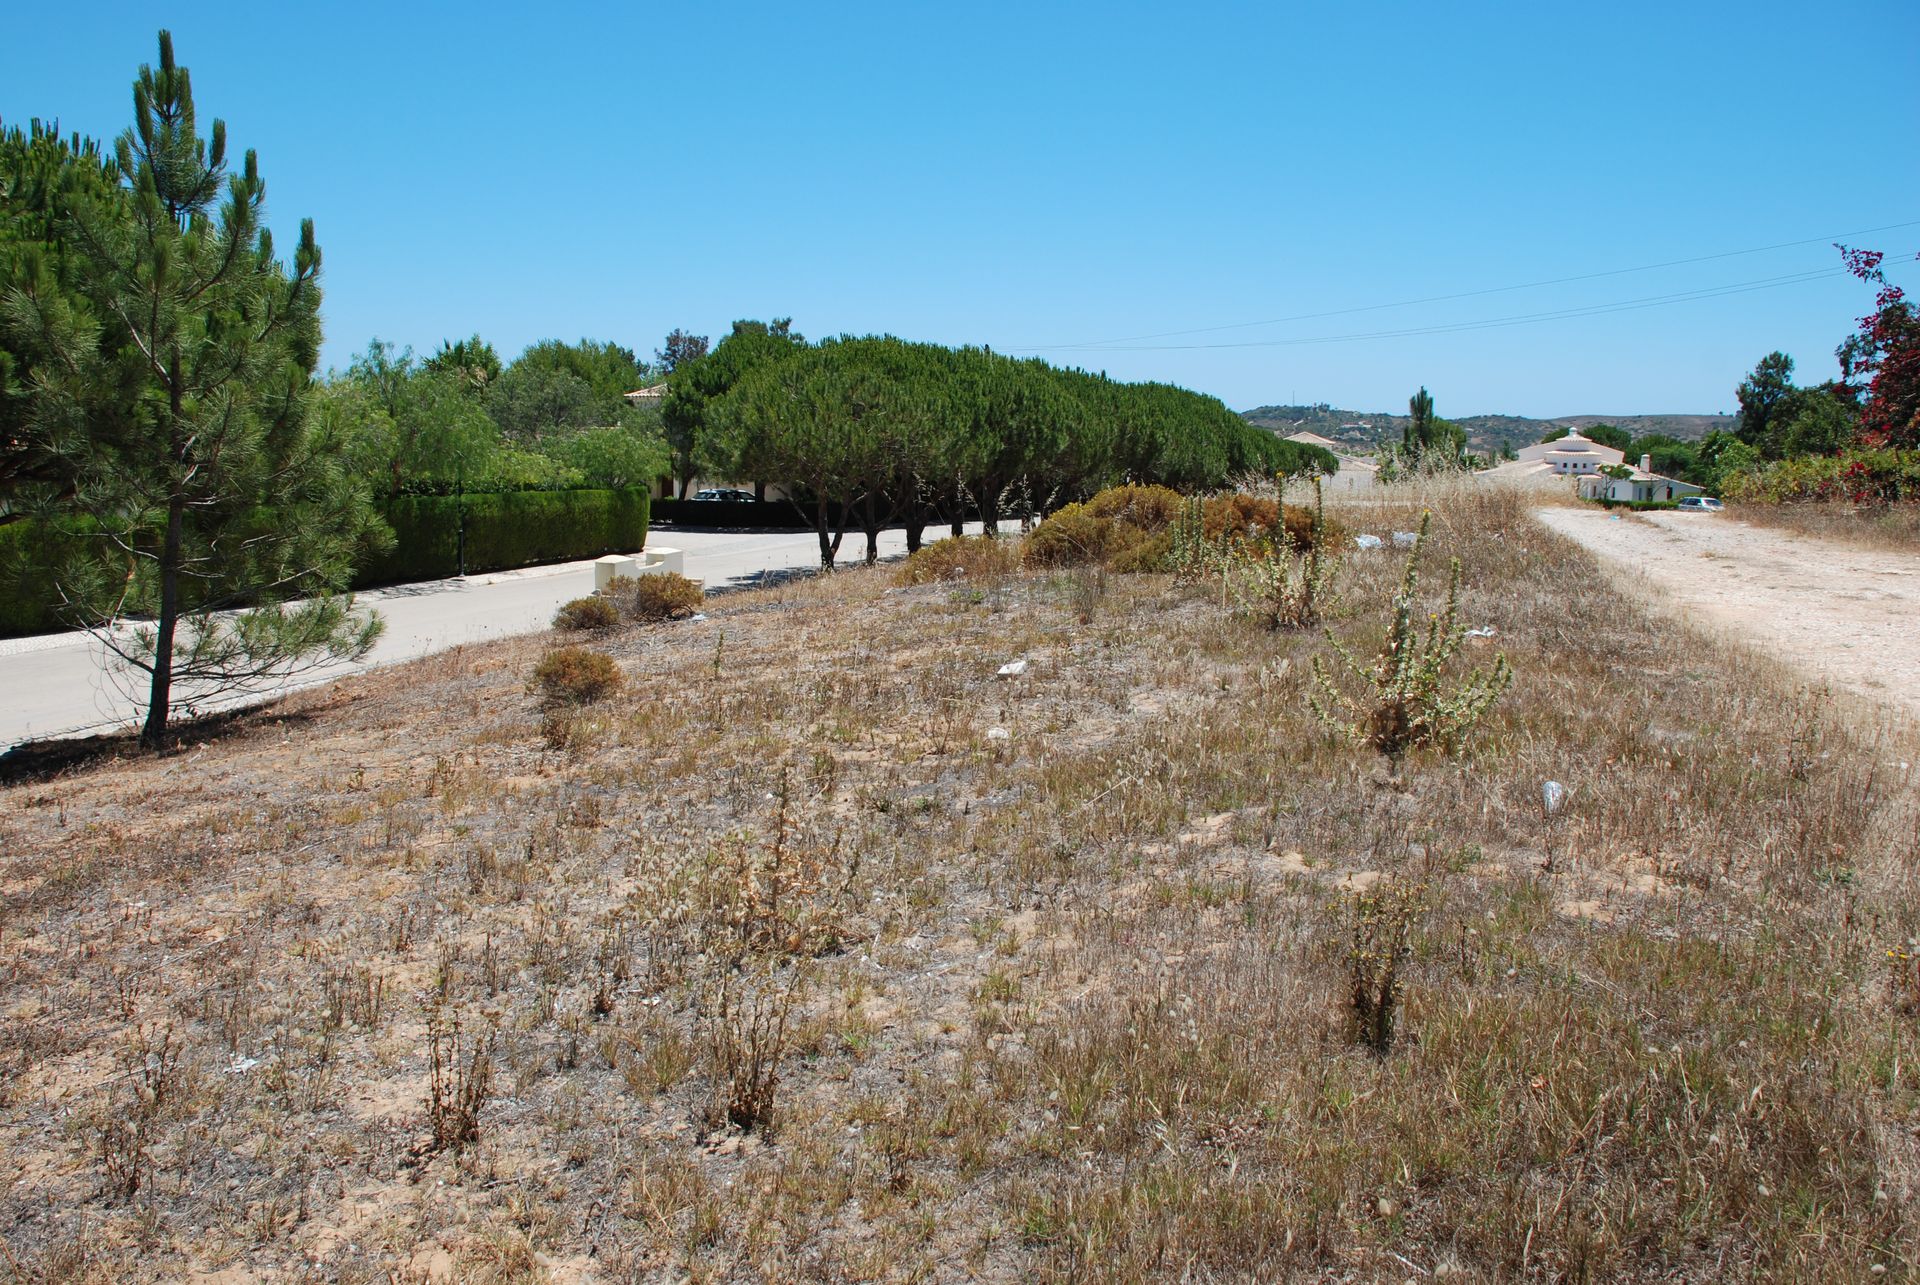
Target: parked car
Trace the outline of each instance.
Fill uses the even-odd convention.
[[[1684,512],[1721,512],[1725,505],[1720,500],[1704,496],[1688,496],[1678,500],[1677,511]]]
[[[698,501],[740,502],[755,503],[755,497],[752,492],[738,489],[722,488],[700,489],[691,499]]]

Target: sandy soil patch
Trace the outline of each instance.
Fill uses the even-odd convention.
[[[1658,513],[1620,517],[1598,510],[1555,507],[1536,510],[1539,521],[1593,551],[1620,574],[1635,597],[1677,609],[1690,624],[1720,628],[1838,686],[1920,718],[1920,555],[1862,548],[1756,527],[1719,516]]]

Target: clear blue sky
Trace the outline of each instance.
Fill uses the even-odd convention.
[[[1910,0],[1585,6],[1419,3],[800,5],[182,5],[13,7],[0,45],[0,119],[58,116],[64,127],[111,138],[130,123],[130,81],[166,22],[205,115],[225,118],[235,148],[257,148],[282,244],[311,215],[325,256],[327,364],[342,364],[374,335],[423,349],[477,331],[510,356],[539,337],[614,339],[648,354],[675,325],[719,336],[733,318],[789,315],[808,337],[852,331],[1028,351],[1131,379],[1160,378],[1216,394],[1236,408],[1296,399],[1370,410],[1397,408],[1424,382],[1444,415],[1697,412],[1731,409],[1734,383],[1771,348],[1792,353],[1805,383],[1833,373],[1832,349],[1871,302],[1868,289],[1837,275],[1747,293],[1537,324],[1324,343],[1271,343],[1452,325],[1700,291],[1838,267],[1821,237],[1891,224],[1915,224],[1855,239],[1907,257],[1895,278],[1920,286],[1920,175],[1911,141],[1920,113],[1920,6]],[[1349,310],[1812,239],[1811,245],[1469,298],[1150,340],[1101,352],[1062,346]]]

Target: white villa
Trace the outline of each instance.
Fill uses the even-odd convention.
[[[1686,496],[1702,494],[1702,487],[1651,472],[1651,456],[1643,455],[1637,468],[1629,468],[1627,477],[1615,477],[1603,473],[1582,475],[1576,481],[1577,492],[1582,498],[1624,502],[1674,501]]]
[[[1587,438],[1576,429],[1559,439],[1522,448],[1516,452],[1516,461],[1521,464],[1540,464],[1546,466],[1545,471],[1555,474],[1573,476],[1597,474],[1602,467],[1624,464],[1624,452]]]
[[[1498,465],[1488,473],[1504,479],[1539,485],[1561,484],[1570,477],[1580,498],[1628,503],[1673,500],[1702,493],[1701,487],[1652,472],[1650,455],[1642,455],[1637,468],[1627,465],[1622,451],[1592,440],[1575,429],[1562,438],[1521,448],[1514,459]],[[1611,476],[1609,471],[1625,470],[1625,476]]]

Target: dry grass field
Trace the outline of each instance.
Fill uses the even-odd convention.
[[[603,634],[623,684],[606,700],[551,711],[528,683],[552,635],[457,651],[296,698],[170,755],[88,765],[0,792],[0,1281],[593,1281],[1898,1280],[1915,1275],[1920,1170],[1920,836],[1910,731],[1732,646],[1702,642],[1617,600],[1586,553],[1534,523],[1516,497],[1466,489],[1352,513],[1360,530],[1408,529],[1434,505],[1425,581],[1437,608],[1450,553],[1464,563],[1465,666],[1506,654],[1517,678],[1463,754],[1414,751],[1398,763],[1330,736],[1307,707],[1318,631],[1275,632],[1238,616],[1213,585],[1091,571],[1005,572],[906,586],[886,567],[710,602],[707,617]],[[1364,657],[1379,645],[1403,556],[1392,547],[1343,557],[1334,632]],[[1354,997],[1392,959],[1399,973],[1384,1052],[1356,1038]]]
[[[1743,503],[1730,507],[1730,517],[1757,526],[1825,540],[1834,540],[1867,548],[1910,552],[1920,548],[1920,505],[1909,504],[1862,508],[1835,502],[1802,504]]]

